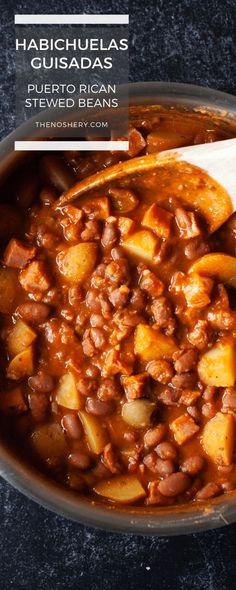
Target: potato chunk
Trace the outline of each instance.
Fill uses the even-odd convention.
[[[133,476],[116,476],[109,480],[105,481],[98,482],[95,487],[94,490],[96,493],[115,502],[124,503],[132,503],[144,497],[146,494],[144,489],[137,477]]]
[[[225,465],[230,465],[232,461],[232,455],[234,443],[234,417],[230,414],[223,414],[219,411],[204,427],[201,441],[204,449],[207,454],[215,463],[219,463]]]
[[[145,324],[139,324],[136,328],[134,338],[134,349],[136,354],[144,361],[148,361],[162,359],[172,359],[173,355],[178,349],[178,348],[173,338],[169,336],[167,336],[150,326]]]
[[[94,416],[90,414],[85,411],[80,411],[79,414],[85,433],[86,438],[90,449],[94,454],[99,454],[103,452],[104,447],[108,441],[107,432],[105,426],[101,422],[101,421]]]
[[[0,271],[0,312],[6,314],[12,312],[14,307],[14,302],[17,294],[16,281],[16,275],[13,269],[7,268],[1,268]]]
[[[96,263],[97,247],[95,243],[85,242],[70,247],[63,251],[58,254],[57,261],[58,267],[60,271],[69,282],[75,283],[79,283],[83,282],[92,271]]]
[[[235,343],[234,339],[231,336],[220,340],[209,350],[202,356],[198,364],[198,373],[202,382],[207,385],[221,387],[229,387],[233,386],[236,378],[236,366]]]
[[[142,221],[142,225],[148,227],[157,234],[160,238],[164,238],[166,239],[170,236],[171,224],[174,215],[154,203],[147,209],[143,217]]]
[[[192,418],[188,414],[184,414],[175,419],[170,425],[170,428],[174,435],[176,442],[181,445],[191,438],[199,431],[199,427]]]
[[[67,373],[61,377],[57,390],[56,397],[56,402],[60,405],[69,409],[74,410],[79,410],[83,408],[83,401],[76,387],[76,383],[74,375],[71,373]]]
[[[134,225],[135,225],[133,220],[127,217],[121,217],[118,217],[118,228],[120,232],[122,238],[126,237],[134,229]]]
[[[59,461],[65,457],[67,450],[67,446],[65,437],[63,432],[59,425],[60,424],[46,424],[39,427],[32,433],[31,438],[31,443],[34,449],[41,459],[50,465],[54,466]]]
[[[159,152],[180,147],[185,146],[189,141],[189,137],[185,135],[179,131],[174,131],[159,128],[161,129],[155,130],[148,134],[147,139],[147,153],[151,154],[152,153]]]
[[[18,320],[12,330],[7,339],[7,346],[9,354],[11,357],[15,356],[23,351],[32,344],[32,342],[36,339],[37,335],[26,323],[21,320]]]
[[[18,380],[24,377],[32,375],[34,371],[33,360],[33,349],[32,345],[23,351],[18,354],[13,358],[9,364],[7,371],[7,376],[9,379]]]
[[[142,259],[152,262],[154,258],[155,254],[157,254],[158,248],[158,241],[156,237],[155,237],[153,233],[147,230],[142,230],[137,232],[136,232],[129,237],[124,240],[122,244],[124,248],[129,254],[134,255]]]
[[[125,422],[131,426],[138,429],[146,428],[150,426],[151,416],[154,411],[156,407],[156,404],[147,399],[137,399],[124,403],[122,410],[122,417]]]
[[[203,276],[212,277],[218,279],[220,282],[225,283],[232,287],[236,288],[236,257],[231,256],[221,253],[211,253],[205,255],[197,260],[192,265],[189,270],[190,273],[195,272]]]

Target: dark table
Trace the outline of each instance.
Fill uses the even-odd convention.
[[[175,538],[142,537],[112,534],[87,528],[59,517],[30,501],[2,480],[0,484],[1,503],[0,508],[0,589],[5,590],[64,590],[90,589],[95,590],[135,590],[139,588],[165,590],[228,590],[236,585],[235,539],[236,525],[232,525],[216,531]],[[236,0],[144,0],[140,2],[131,0],[129,8],[131,23],[130,77],[131,81],[146,80],[166,80],[199,84],[236,93],[236,55],[235,42],[236,18]],[[14,34],[13,13],[88,12],[123,12],[127,6],[125,0],[83,0],[44,0],[24,1],[0,0],[1,16],[0,32],[2,44],[0,71],[1,98],[0,113],[0,133],[2,137],[14,128]]]

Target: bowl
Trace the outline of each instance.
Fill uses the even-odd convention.
[[[87,499],[70,490],[65,489],[37,471],[34,467],[22,461],[16,453],[5,441],[0,440],[0,475],[18,490],[41,505],[65,517],[86,525],[97,527],[112,531],[148,535],[177,535],[206,530],[222,526],[236,521],[236,493],[214,499],[204,503],[162,508],[148,507],[144,509],[136,506],[118,508],[111,505],[107,505]],[[236,97],[219,91],[192,85],[156,82],[134,83],[129,86],[129,99],[133,109],[139,111],[153,105],[160,105],[183,110],[196,110],[202,112],[209,112],[236,125]],[[4,181],[15,166],[19,166],[25,155],[13,151],[14,141],[19,140],[23,137],[31,139],[30,128],[28,121],[14,131],[0,143],[0,182]]]

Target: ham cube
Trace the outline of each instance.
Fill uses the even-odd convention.
[[[25,267],[28,262],[35,256],[36,252],[36,248],[32,246],[28,246],[23,243],[19,240],[15,239],[11,239],[8,245],[5,250],[4,255],[4,264],[9,267],[14,268],[21,268]]]

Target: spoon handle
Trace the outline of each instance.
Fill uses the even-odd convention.
[[[178,160],[186,161],[192,165],[200,167],[206,172],[224,188],[231,198],[234,210],[236,209],[236,138],[216,142],[180,148],[176,149],[176,155]],[[165,154],[170,153],[166,151]]]

